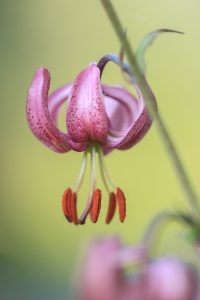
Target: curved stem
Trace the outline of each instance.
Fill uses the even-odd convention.
[[[148,247],[148,249],[153,240],[155,235],[160,228],[160,226],[167,222],[167,221],[176,220],[180,222],[181,220],[180,216],[178,214],[170,212],[162,212],[154,217],[151,221],[145,232],[143,236],[142,243],[144,245]]]
[[[197,228],[199,233],[199,223],[196,223],[195,219],[189,214],[181,211],[174,213],[175,212],[165,211],[161,213],[154,216],[154,217],[149,224],[144,234],[142,239],[142,243],[145,247],[150,248],[151,244],[152,244],[156,234],[157,234],[161,227],[165,223],[172,221],[175,221],[181,224],[193,229]]]
[[[200,213],[198,202],[198,198],[195,192],[183,166],[182,162],[177,152],[173,142],[168,132],[161,116],[158,114],[153,101],[153,96],[139,67],[134,54],[130,43],[126,35],[124,35],[124,29],[112,4],[110,0],[100,0],[108,16],[119,39],[121,43],[126,54],[132,69],[134,75],[134,79],[138,86],[144,98],[147,108],[152,119],[155,119],[159,132],[164,144],[173,164],[180,182],[185,193],[187,199],[195,217],[198,217]]]

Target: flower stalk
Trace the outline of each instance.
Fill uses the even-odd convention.
[[[154,104],[153,97],[151,91],[146,83],[145,78],[141,71],[134,54],[130,43],[127,37],[124,33],[124,29],[116,12],[110,0],[100,0],[109,18],[116,33],[130,64],[132,69],[132,73],[134,74],[134,78],[144,98],[144,100],[150,115],[155,121],[159,132],[173,165],[187,200],[192,210],[193,215],[196,219],[200,216],[200,211],[198,203],[198,198],[194,190],[190,180],[188,176],[178,153],[165,125],[163,119],[157,111]]]
[[[154,216],[154,217],[150,222],[147,227],[144,233],[141,244],[147,246],[145,247],[150,248],[153,243],[154,240],[156,235],[162,226],[168,222],[173,221],[178,221],[180,222],[184,220],[181,220],[181,216],[176,213],[175,213],[168,211],[164,211]]]

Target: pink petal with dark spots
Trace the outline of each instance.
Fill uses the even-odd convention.
[[[74,142],[84,142],[92,140],[103,142],[106,140],[108,128],[108,121],[106,112],[104,104],[104,100],[101,86],[100,81],[100,72],[98,68],[95,63],[92,63],[84,70],[77,76],[73,85],[69,98],[69,102],[67,110],[66,127],[67,125],[68,133],[69,135]]]
[[[68,84],[66,85],[61,87],[57,89],[49,96],[48,101],[48,106],[50,115],[56,126],[58,125],[58,116],[61,108],[64,103],[67,102],[69,94],[71,90],[72,86],[72,84]],[[80,152],[86,150],[86,149],[88,146],[88,142],[76,143],[72,141],[68,134],[66,134],[66,138],[70,147],[74,150]]]
[[[131,118],[131,123],[129,123],[127,127],[122,130],[117,130],[113,131],[110,125],[111,124],[116,122],[115,118],[111,117],[108,130],[109,132],[106,143],[104,145],[104,150],[106,151],[116,148],[122,150],[128,149],[133,146],[141,140],[150,128],[152,122],[146,108],[144,100],[142,95],[138,87],[136,85],[135,88],[138,95],[138,99],[137,99],[127,91],[121,88],[117,90],[117,88],[111,88],[107,86],[106,91],[106,95],[114,99],[119,103],[125,103],[129,109],[129,114],[127,111],[127,117]],[[118,117],[120,118],[120,113],[118,113]]]
[[[61,153],[69,151],[71,148],[67,142],[66,135],[57,128],[55,124],[50,115],[48,107],[48,93],[50,82],[50,74],[45,68],[41,68],[36,71],[28,93],[27,100],[26,113],[27,111],[27,117],[30,128],[35,136],[43,143],[53,150]]]

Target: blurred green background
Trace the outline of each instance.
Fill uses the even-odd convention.
[[[103,55],[109,52],[119,52],[120,45],[98,0],[62,0],[52,1],[42,0],[28,1],[0,0],[1,94],[1,203],[0,236],[1,286],[2,300],[28,299],[70,299],[68,284],[72,279],[77,261],[91,237],[113,234],[119,234],[124,243],[136,243],[140,239],[145,227],[154,214],[166,208],[185,208],[184,198],[167,155],[154,125],[143,141],[131,150],[123,152],[115,151],[105,158],[113,180],[124,189],[127,197],[127,218],[125,224],[120,224],[117,216],[109,227],[104,224],[107,202],[106,193],[103,202],[103,209],[98,223],[94,225],[88,220],[87,225],[76,227],[65,222],[61,209],[61,196],[64,189],[72,184],[78,172],[82,154],[73,152],[61,155],[51,151],[36,140],[28,128],[25,113],[25,102],[27,91],[35,71],[39,66],[44,66],[50,70],[52,77],[51,90],[72,80],[89,62],[97,60]],[[128,36],[134,47],[145,33],[160,28],[167,28],[185,31],[186,35],[163,34],[147,54],[148,70],[148,80],[156,96],[160,111],[168,127],[182,157],[194,185],[198,190],[200,179],[200,165],[199,158],[200,140],[199,136],[200,120],[199,116],[200,108],[200,61],[199,57],[200,49],[200,5],[198,0],[185,1],[179,0],[160,1],[156,0],[114,0],[113,2],[124,24],[128,30]],[[155,254],[172,253],[184,254],[187,246],[182,237],[179,226],[172,226],[165,234],[161,244]],[[119,70],[111,63],[102,77],[105,83],[124,83]],[[80,201],[85,202],[87,186],[81,192]]]

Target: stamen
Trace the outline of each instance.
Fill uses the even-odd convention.
[[[76,200],[76,194],[77,193],[73,192],[71,194],[70,200],[70,204],[71,212],[72,222],[76,225],[80,224],[79,223],[77,215]]]
[[[109,202],[108,209],[106,217],[106,224],[109,224],[112,220],[114,216],[116,209],[116,204],[118,203],[120,221],[123,222],[126,216],[126,200],[123,191],[119,188],[114,185],[111,180],[106,167],[103,154],[101,147],[96,144],[91,145],[91,147],[84,153],[83,158],[81,169],[77,180],[74,185],[73,189],[67,188],[64,192],[62,196],[62,209],[64,214],[66,218],[70,223],[72,222],[77,225],[80,224],[84,224],[87,217],[90,212],[91,219],[93,223],[96,223],[98,220],[101,208],[101,204],[102,194],[100,189],[96,188],[96,154],[98,153],[100,167],[102,179],[109,194]],[[86,166],[87,158],[87,154],[88,150],[90,152],[91,160],[91,171],[90,186],[90,190],[88,198],[87,203],[79,219],[78,217],[77,208],[77,192],[80,188],[84,177]]]
[[[63,194],[62,199],[62,206],[63,212],[66,218],[70,223],[72,222],[77,225],[79,223],[77,215],[77,202],[76,195],[80,188],[82,184],[84,177],[86,169],[87,161],[87,151],[85,151],[83,155],[83,157],[80,171],[78,177],[73,186],[72,190],[69,188],[66,189]],[[73,189],[73,193],[72,191]]]
[[[76,192],[77,194],[82,184],[85,174],[87,162],[87,151],[85,151],[83,155],[83,157],[80,171],[77,179],[73,186],[72,190]]]
[[[121,222],[124,222],[124,220],[126,216],[126,200],[123,191],[119,188],[114,185],[110,177],[105,164],[103,153],[101,148],[100,147],[98,152],[99,156],[99,161],[102,178],[102,179],[109,194],[109,205],[106,220],[107,225],[112,219],[114,215],[116,206],[116,202],[118,203],[119,211],[119,217]],[[117,190],[115,194],[114,195],[113,190]]]
[[[116,199],[118,203],[119,209],[119,217],[121,222],[124,222],[124,220],[126,216],[126,199],[123,192],[120,188],[117,187],[116,190]]]
[[[70,188],[67,188],[64,192],[62,196],[62,209],[65,216],[69,223],[70,222],[71,224],[72,220],[71,209],[70,205],[71,206],[70,202],[71,196],[72,193]]]
[[[112,192],[111,191],[109,198],[109,203],[106,219],[106,224],[109,224],[112,220],[114,216],[116,209],[116,198],[114,193]]]
[[[85,208],[79,220],[80,225],[81,224],[84,224],[89,212],[90,212],[92,205],[93,195],[96,188],[96,148],[94,145],[91,149],[91,173],[90,186],[90,190],[88,200]]]
[[[109,194],[112,192],[113,189],[114,191],[116,186],[113,183],[110,177],[105,164],[104,157],[103,153],[101,148],[98,148],[99,164],[102,177],[102,179],[107,190]]]
[[[102,194],[100,189],[96,189],[93,195],[92,202],[92,206],[90,212],[91,219],[93,223],[96,223],[98,219],[101,207],[101,202]]]

